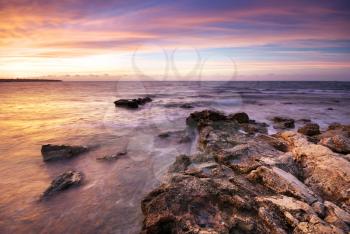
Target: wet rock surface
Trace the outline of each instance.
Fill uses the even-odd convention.
[[[304,135],[308,136],[312,136],[320,134],[320,128],[318,124],[314,123],[308,123],[306,124],[302,127],[298,129],[298,132]]]
[[[239,123],[249,123],[249,116],[244,112],[238,112],[240,113],[236,113],[228,116],[229,119],[235,120]]]
[[[81,146],[58,145],[47,144],[48,145],[43,145],[41,149],[41,153],[43,157],[43,161],[47,162],[48,161],[52,161],[56,160],[67,159],[75,157],[88,151],[89,150],[87,147]]]
[[[41,197],[41,199],[47,199],[52,196],[58,193],[59,192],[78,185],[82,183],[83,178],[83,174],[80,172],[72,170],[63,173],[58,176],[52,181],[50,186],[45,190]]]
[[[187,124],[198,131],[198,140],[197,144],[199,152],[192,155],[180,155],[169,169],[167,176],[162,185],[148,194],[142,201],[142,210],[145,216],[142,233],[345,233],[349,232],[350,192],[350,163],[341,155],[332,151],[327,147],[309,142],[306,136],[296,132],[289,131],[270,136],[260,131],[246,132],[247,127],[254,129],[261,129],[262,124],[251,120],[242,122],[229,117],[222,113],[210,110],[199,112],[194,112],[187,119]]]
[[[96,158],[97,160],[104,161],[111,161],[116,160],[122,157],[123,156],[127,155],[127,151],[122,151],[114,154],[108,155],[102,157]]]
[[[136,109],[139,108],[140,105],[143,105],[147,103],[152,101],[153,100],[149,97],[143,97],[145,98],[129,99],[120,99],[114,102],[115,106],[120,107],[132,109]]]
[[[277,129],[293,129],[295,127],[295,123],[294,119],[289,118],[285,117],[277,116],[272,119],[272,120],[274,124],[273,125],[274,128]]]

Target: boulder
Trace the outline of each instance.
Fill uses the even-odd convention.
[[[336,136],[329,137],[325,137],[320,140],[320,144],[329,148],[333,151],[339,153],[345,154],[349,154],[350,152],[350,138],[346,137],[343,135],[334,135]]]
[[[240,112],[238,113],[232,114],[228,116],[228,119],[232,120],[236,120],[239,123],[249,123],[249,116],[244,112]]]
[[[308,123],[306,124],[302,127],[298,129],[298,132],[307,136],[312,136],[320,134],[320,128],[318,124],[314,123]]]
[[[198,111],[191,113],[189,117],[187,117],[186,122],[188,126],[193,127],[198,127],[200,123],[206,123],[212,121],[222,121],[227,120],[227,116],[223,113],[218,111],[212,110],[205,110],[201,111]]]
[[[114,102],[115,106],[120,107],[122,107],[132,109],[136,109],[141,105],[143,105],[147,103],[152,101],[153,100],[149,97],[143,97],[145,98],[129,99],[120,99]]]
[[[294,119],[283,117],[277,116],[272,119],[273,123],[274,121],[273,127],[276,129],[290,129],[295,127],[294,122],[295,122]]]
[[[62,159],[67,159],[75,157],[88,151],[89,150],[87,147],[81,146],[58,145],[57,145],[48,144],[42,146],[41,151],[43,158],[44,162]]]
[[[49,198],[59,192],[67,189],[77,185],[80,185],[83,179],[83,174],[80,172],[71,170],[63,173],[59,175],[52,181],[50,186],[45,190],[41,197],[41,199]]]

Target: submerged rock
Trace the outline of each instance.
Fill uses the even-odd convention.
[[[80,172],[71,170],[63,173],[58,176],[52,181],[50,186],[45,190],[41,197],[41,199],[49,198],[50,197],[60,191],[65,190],[73,186],[80,185],[83,179],[83,174]]]
[[[294,122],[295,122],[294,119],[283,117],[278,116],[276,117],[275,117],[271,120],[274,122],[273,127],[276,129],[290,129],[295,127]]]
[[[170,133],[168,132],[164,132],[162,133],[161,133],[157,136],[161,138],[166,138],[170,136]]]
[[[132,109],[136,109],[141,105],[143,105],[147,103],[152,101],[153,100],[149,97],[143,97],[145,98],[129,99],[120,99],[114,102],[114,104],[118,107],[122,107]]]
[[[314,123],[308,123],[306,124],[302,127],[298,129],[298,132],[303,134],[307,136],[312,136],[320,134],[320,128],[318,124]]]
[[[190,104],[185,104],[187,103],[180,105],[180,108],[186,109],[190,109],[195,108]]]
[[[48,144],[42,146],[41,151],[43,158],[44,161],[50,161],[62,159],[67,159],[72,158],[88,151],[89,150],[87,147],[81,146],[79,146],[57,145]]]
[[[97,158],[97,160],[103,160],[107,161],[116,160],[120,158],[122,156],[126,155],[127,153],[127,151],[123,151],[116,153],[117,154],[108,155],[101,157]]]

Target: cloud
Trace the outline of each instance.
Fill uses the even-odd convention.
[[[73,58],[114,53],[131,53],[141,47],[146,48],[150,45],[157,45],[167,50],[171,50],[181,47],[194,47],[200,50],[205,50],[221,48],[220,53],[230,54],[230,48],[249,48],[240,52],[240,57],[246,59],[269,59],[273,62],[277,57],[284,60],[299,61],[307,61],[311,59],[335,62],[349,62],[349,54],[335,48],[338,47],[349,49],[350,33],[348,29],[350,22],[350,4],[345,1],[309,1],[305,2],[285,1],[214,1],[200,0],[192,1],[122,1],[108,0],[104,1],[92,0],[88,1],[78,0],[49,1],[43,0],[14,0],[10,1],[0,0],[0,18],[5,20],[0,20],[0,62],[5,63],[5,58],[12,58],[11,63],[17,62],[14,58],[18,57],[30,59],[39,57],[46,58]],[[263,54],[270,55],[263,58]]]

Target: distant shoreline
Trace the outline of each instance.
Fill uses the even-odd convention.
[[[46,79],[0,79],[0,82],[62,82],[62,80]]]

